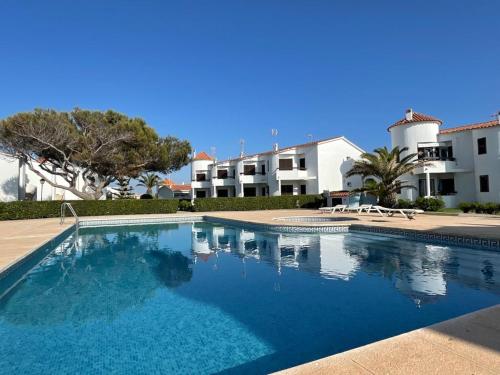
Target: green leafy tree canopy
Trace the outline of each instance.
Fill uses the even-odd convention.
[[[45,179],[52,186],[67,190],[83,199],[98,199],[104,194],[104,188],[121,176],[137,177],[145,171],[168,173],[179,169],[188,163],[191,147],[188,141],[169,136],[161,138],[142,118],[134,118],[109,110],[104,112],[76,109],[70,112],[60,112],[53,110],[36,109],[31,112],[19,113],[0,121],[0,146],[3,151],[18,158],[40,177]],[[55,182],[47,175],[55,175],[60,176]]]

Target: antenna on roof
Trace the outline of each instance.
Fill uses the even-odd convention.
[[[243,157],[244,155],[245,149],[244,151],[245,145],[245,141],[242,137],[240,140],[240,157]]]
[[[274,128],[272,129],[271,130],[271,136],[273,137],[277,137],[278,133],[278,130]],[[278,151],[279,147],[278,148],[278,144],[277,142],[273,142],[273,151]]]
[[[308,141],[310,144],[313,140],[313,135],[309,133],[310,134],[307,134]]]
[[[500,111],[499,111],[493,115],[491,116],[495,118],[496,118],[498,124],[500,124]]]

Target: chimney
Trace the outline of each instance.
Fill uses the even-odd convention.
[[[274,143],[273,146],[273,151],[276,152],[279,150],[278,143]]]
[[[406,110],[405,117],[407,121],[412,121],[413,119],[413,110],[410,108]]]

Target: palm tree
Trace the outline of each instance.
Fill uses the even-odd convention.
[[[139,180],[138,186],[142,186],[146,187],[146,194],[152,195],[153,189],[158,184],[159,180],[159,176],[154,173],[145,173],[138,178],[138,182]]]
[[[373,153],[365,153],[361,155],[361,160],[355,161],[353,167],[346,173],[346,177],[360,175],[364,178],[369,177],[374,177],[365,181],[364,186],[354,191],[365,192],[377,196],[380,205],[387,207],[393,207],[396,203],[397,193],[403,188],[411,188],[416,189],[416,187],[399,178],[426,164],[424,160],[414,160],[418,154],[414,153],[402,157],[401,154],[407,151],[408,147],[400,148],[396,146],[391,150],[385,147],[375,149]]]

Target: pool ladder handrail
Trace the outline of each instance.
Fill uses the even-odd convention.
[[[63,224],[65,220],[65,216],[66,208],[68,208],[73,216],[75,217],[75,222],[77,230],[79,226],[79,218],[71,204],[67,202],[65,202],[61,204],[60,221],[61,226]]]

